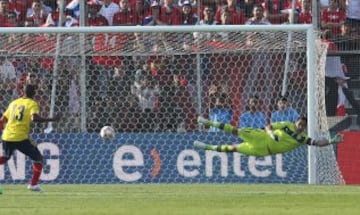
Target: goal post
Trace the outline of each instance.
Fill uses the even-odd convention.
[[[307,111],[308,117],[308,134],[312,137],[316,137],[316,128],[315,126],[317,122],[316,119],[316,110],[313,109],[318,107],[317,103],[316,93],[316,71],[316,63],[315,59],[316,59],[315,41],[314,31],[311,26],[307,31],[307,53],[308,57],[307,64],[307,72],[308,78],[307,85],[308,91],[307,95],[308,103]],[[308,148],[308,174],[309,184],[316,184],[316,154],[314,151],[314,147],[310,146]]]
[[[170,132],[181,135],[185,133],[190,135],[204,130],[196,125],[196,115],[209,115],[215,106],[209,93],[217,89],[217,95],[226,94],[225,98],[226,106],[232,113],[230,121],[236,127],[240,116],[246,109],[247,100],[256,94],[260,99],[259,109],[269,117],[276,108],[276,98],[284,94],[284,88],[290,100],[290,105],[300,113],[308,115],[308,134],[312,137],[329,137],[324,98],[325,84],[324,73],[326,53],[326,47],[317,40],[312,25],[230,25],[160,26],[82,27],[67,28],[57,27],[35,28],[1,28],[0,39],[0,47],[6,50],[1,55],[27,65],[24,70],[31,71],[44,78],[42,85],[41,103],[45,108],[45,112],[51,115],[56,112],[64,112],[72,116],[69,120],[59,125],[54,125],[54,133],[97,133],[102,125],[113,124],[119,133],[146,133],[155,134]],[[334,184],[343,183],[333,146],[318,148],[309,146],[306,152],[299,150],[290,155],[295,157],[290,163],[296,163],[296,156],[307,158],[307,184]],[[210,130],[206,130],[214,143],[218,143]],[[36,127],[34,133],[42,133],[45,127]],[[164,142],[161,138],[152,140],[158,144]],[[303,165],[297,165],[299,173],[303,170]],[[18,81],[23,78],[20,72],[17,76]]]

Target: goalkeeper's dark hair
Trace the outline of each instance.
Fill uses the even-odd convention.
[[[305,121],[307,125],[308,120],[306,115],[300,115],[297,120],[297,121],[302,120],[300,121]]]
[[[36,92],[36,86],[34,85],[26,85],[24,88],[25,96],[29,98],[33,98]]]

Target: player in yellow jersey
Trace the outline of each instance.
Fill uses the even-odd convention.
[[[4,154],[0,158],[0,165],[6,163],[10,158],[15,150],[17,150],[28,156],[32,159],[33,163],[32,170],[33,168],[33,175],[30,184],[28,185],[28,189],[34,191],[42,191],[42,190],[38,183],[43,167],[43,157],[36,145],[31,140],[29,136],[30,130],[30,126],[32,122],[41,122],[58,121],[60,117],[58,116],[51,118],[44,118],[39,115],[39,105],[33,98],[35,94],[36,88],[34,85],[28,85],[24,87],[25,95],[11,102],[1,118],[0,119],[5,125],[2,135],[2,141]]]
[[[331,140],[323,139],[316,140],[308,137],[305,131],[307,124],[307,118],[301,115],[295,123],[289,122],[278,122],[267,125],[265,129],[243,128],[238,128],[234,127],[229,124],[226,124],[210,121],[202,117],[198,117],[198,122],[207,126],[212,126],[233,134],[241,138],[244,142],[240,144],[230,145],[210,145],[196,140],[194,143],[195,148],[223,152],[238,152],[246,155],[259,156],[264,156],[288,152],[302,145],[307,144],[307,145],[324,146],[334,143],[342,142],[344,137],[340,134],[336,134]]]

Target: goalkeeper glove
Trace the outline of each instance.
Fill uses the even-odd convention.
[[[344,141],[343,136],[343,134],[338,133],[332,137],[330,137],[330,141],[329,139],[330,144],[336,144]]]

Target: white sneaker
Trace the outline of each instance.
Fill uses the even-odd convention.
[[[197,120],[198,123],[200,124],[209,125],[210,123],[211,122],[207,119],[201,116],[199,116]]]
[[[32,191],[39,192],[44,192],[44,191],[40,186],[39,184],[35,185],[31,185],[29,184],[27,188],[28,189]]]
[[[208,145],[204,143],[196,140],[193,144],[194,148],[198,149],[202,149],[205,150],[207,146]]]

